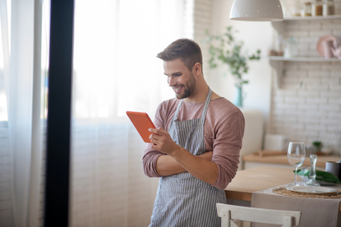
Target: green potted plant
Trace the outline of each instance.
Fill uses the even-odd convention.
[[[314,153],[318,153],[317,154],[321,153],[322,143],[321,141],[313,141],[312,144],[314,148]]]
[[[236,40],[234,35],[237,31],[232,28],[232,26],[227,26],[225,32],[221,35],[210,35],[207,30],[206,33],[208,37],[207,41],[209,44],[209,52],[210,56],[209,63],[210,68],[215,68],[218,66],[218,62],[229,67],[229,70],[235,80],[235,84],[237,91],[235,99],[234,104],[239,107],[243,107],[243,95],[242,86],[250,81],[243,78],[243,75],[248,73],[249,68],[248,61],[253,60],[259,60],[260,58],[261,51],[258,49],[255,54],[248,55],[247,53],[242,53],[243,41]]]

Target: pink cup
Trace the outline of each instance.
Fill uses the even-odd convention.
[[[334,47],[333,42],[334,41],[328,40],[330,41],[326,41],[322,42],[323,52],[324,50],[324,57],[327,58],[332,58],[334,56],[331,49],[332,48]]]

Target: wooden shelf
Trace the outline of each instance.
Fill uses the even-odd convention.
[[[333,15],[329,16],[324,16],[308,17],[290,17],[284,18],[284,21],[290,21],[307,20],[320,20],[337,19],[341,19],[341,15]]]
[[[292,61],[309,62],[341,62],[341,59],[335,58],[330,58],[314,57],[289,57],[291,58],[286,57],[272,56],[268,56],[269,60],[276,61]]]

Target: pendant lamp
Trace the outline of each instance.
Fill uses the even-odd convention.
[[[230,13],[230,20],[253,21],[283,21],[283,16],[282,7],[279,0],[234,0]]]

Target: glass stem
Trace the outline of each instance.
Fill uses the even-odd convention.
[[[295,179],[294,186],[296,186],[297,180],[297,173],[298,167],[296,167],[295,174]]]

